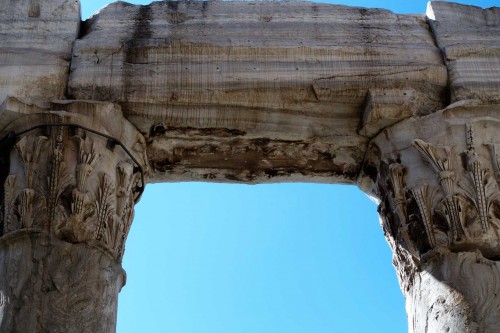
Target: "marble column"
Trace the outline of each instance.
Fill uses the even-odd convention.
[[[0,239],[0,332],[115,332],[118,293],[125,283],[125,273],[121,266],[125,242],[133,217],[134,206],[143,191],[146,161],[144,139],[122,115],[120,108],[112,103],[80,101],[64,101],[48,103],[44,105],[28,105],[10,97],[2,106],[0,112],[0,179],[4,187],[0,197],[1,208]]]
[[[455,103],[443,110],[427,116],[411,118],[385,129],[371,141],[359,183],[360,187],[379,201],[380,220],[386,237],[394,253],[394,263],[405,298],[410,332],[451,332],[455,333],[476,332],[500,332],[500,158],[500,119],[498,115],[500,105],[484,105],[480,102],[470,100]]]

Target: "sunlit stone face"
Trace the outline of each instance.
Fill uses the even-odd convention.
[[[4,295],[3,291],[0,290],[0,327],[1,325],[3,320],[4,314],[5,309],[8,302],[8,298]]]

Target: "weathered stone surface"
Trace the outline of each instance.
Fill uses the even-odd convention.
[[[0,330],[18,332],[114,332],[117,294],[124,282],[120,262],[135,203],[144,185],[143,177],[151,166],[148,182],[192,180],[254,183],[284,181],[312,181],[330,183],[358,183],[367,193],[378,198],[383,231],[394,253],[394,262],[407,303],[410,332],[499,332],[500,184],[500,96],[499,8],[488,9],[438,2],[429,4],[428,17],[432,31],[424,16],[396,15],[390,11],[300,2],[228,2],[166,1],[140,7],[117,1],[83,24],[79,40],[79,1],[0,0],[0,101],[10,94],[21,98],[7,98],[0,110],[0,163],[1,201],[0,248]],[[82,100],[49,102],[64,97]]]
[[[454,250],[479,249],[488,256],[500,256],[500,196],[497,177],[498,163],[500,119],[497,113],[500,105],[484,105],[471,101],[457,103],[439,112],[420,118],[411,118],[391,127],[384,129],[381,134],[371,141],[360,182],[360,187],[370,193],[374,193],[382,200],[380,209],[383,217],[385,212],[391,216],[385,226],[386,232],[402,238],[399,239],[414,256],[421,256],[433,248],[448,247]],[[406,231],[408,235],[397,232],[401,230]]]
[[[2,144],[2,173],[0,177],[4,183],[3,202],[4,215],[0,235],[23,229],[41,229],[69,242],[77,243],[97,241],[120,262],[123,252],[123,246],[132,220],[134,203],[142,193],[146,163],[144,138],[123,117],[118,106],[111,103],[99,102],[66,101],[54,102],[45,108],[25,104],[10,97],[3,105],[0,129],[7,135]]]
[[[30,105],[9,97],[0,110],[0,129],[3,139],[0,143],[0,177],[3,187],[0,197],[1,206],[0,247],[0,298],[4,300],[1,310],[0,332],[115,332],[117,294],[124,282],[124,274],[120,265],[126,238],[132,222],[134,204],[138,200],[144,186],[143,176],[146,165],[144,137],[122,117],[119,106],[106,102],[70,101],[51,102],[46,105]]]
[[[23,230],[0,238],[0,296],[4,300],[0,307],[0,331],[13,333],[42,332],[91,333],[96,332],[115,333],[118,294],[125,282],[125,272],[112,256],[96,247],[85,243],[73,244],[60,240],[41,231]]]
[[[406,300],[411,332],[498,332],[500,323],[498,283],[500,276],[498,261],[500,257],[500,180],[499,175],[500,119],[498,112],[500,105],[485,105],[478,101],[457,102],[442,111],[423,117],[413,117],[385,129],[370,142],[362,174],[359,180],[360,187],[380,199],[379,211],[385,235],[394,253],[394,262]]]
[[[256,182],[294,181],[352,182],[356,176],[368,138],[385,126],[415,114],[426,114],[442,108],[446,86],[446,71],[424,18],[419,16],[396,15],[387,10],[370,9],[302,2],[197,2],[157,2],[145,7],[117,2],[110,5],[87,22],[82,38],[76,42],[69,84],[70,96],[79,99],[108,100],[121,104],[127,118],[135,124],[148,140],[148,154],[152,169],[149,181],[202,180]],[[392,110],[381,114],[383,108]]]
[[[485,9],[479,7],[462,5],[448,2],[433,1],[428,4],[427,14],[438,44],[442,51],[448,68],[451,92],[451,102],[468,99],[479,99],[485,101],[499,102],[500,98],[498,92],[500,88],[500,8],[496,7]]]
[[[500,282],[500,265],[498,261],[486,259],[480,252],[463,252],[455,253],[444,251],[435,253],[424,261],[420,270],[413,279],[413,284],[406,295],[407,301],[407,308],[410,332],[461,332],[466,333],[487,332],[496,333],[500,332],[500,318],[499,314],[500,302],[499,286]]]
[[[21,0],[17,1],[5,0],[0,0],[0,104],[9,95],[21,97],[25,99],[29,98],[47,100],[64,98],[66,90],[73,43],[78,36],[80,24],[80,0],[53,0],[49,1],[33,0]]]

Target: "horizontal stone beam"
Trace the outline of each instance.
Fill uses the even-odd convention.
[[[125,116],[146,136],[151,169],[149,181],[185,181],[194,180],[253,183],[257,182],[300,181],[351,183],[355,180],[369,139],[384,127],[414,115],[424,115],[442,108],[447,102],[447,72],[424,15],[397,15],[387,10],[361,8],[305,2],[239,2],[167,2],[138,6],[121,2],[113,3],[85,22],[81,37],[75,44],[68,89],[69,98],[112,101],[121,105]]]

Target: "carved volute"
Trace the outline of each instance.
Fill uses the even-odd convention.
[[[19,332],[51,331],[78,332],[114,332],[117,295],[126,280],[121,265],[125,241],[132,222],[134,207],[143,191],[146,164],[144,139],[138,131],[124,119],[119,108],[111,103],[74,101],[54,102],[45,106],[27,105],[10,98],[2,107],[0,177],[4,185],[1,195],[0,260],[5,266],[0,265],[0,286],[16,285],[20,275],[32,279],[22,288],[0,290],[0,304],[1,310],[0,331]],[[33,300],[26,303],[23,299]]]
[[[498,147],[500,143],[500,119],[497,114],[498,105],[483,106],[479,102],[469,101],[455,104],[446,109],[425,117],[408,119],[392,127],[387,128],[372,140],[359,182],[361,188],[379,200],[379,212],[384,233],[394,253],[394,262],[402,289],[409,303],[407,307],[411,332],[424,331],[424,326],[419,326],[425,319],[434,320],[422,309],[438,309],[437,304],[430,295],[441,295],[444,300],[458,293],[465,309],[448,323],[443,319],[438,320],[440,326],[434,326],[436,330],[450,328],[453,332],[465,332],[475,325],[459,324],[458,316],[466,322],[478,323],[481,332],[493,328],[500,319],[497,310],[500,300],[491,279],[499,281],[500,266],[497,262],[500,257],[500,197],[498,171]],[[488,273],[478,274],[481,265]],[[438,285],[443,286],[447,291],[437,291]],[[461,330],[451,329],[456,324]]]

